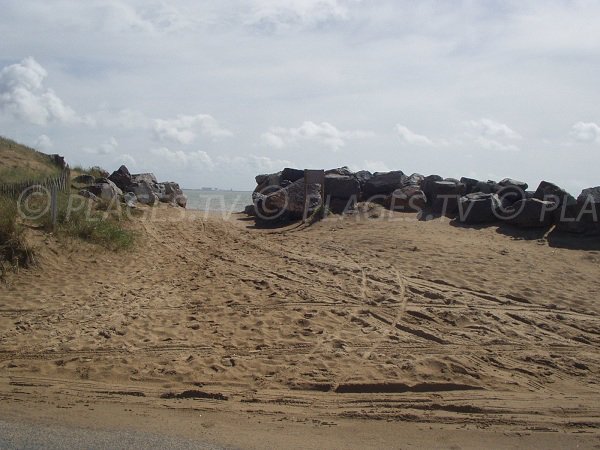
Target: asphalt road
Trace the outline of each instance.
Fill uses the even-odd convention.
[[[227,448],[201,441],[137,431],[109,430],[93,430],[82,428],[10,422],[0,420],[0,449],[151,449],[194,449],[221,450]]]

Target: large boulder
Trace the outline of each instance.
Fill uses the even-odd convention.
[[[367,199],[373,196],[377,196],[381,195],[386,196],[391,194],[395,190],[403,187],[403,183],[407,177],[402,171],[392,171],[383,173],[379,172],[375,173],[364,185],[363,190],[364,195]]]
[[[385,202],[385,206],[392,210],[399,211],[420,211],[424,209],[427,202],[427,198],[424,192],[421,190],[419,185],[408,185],[408,186],[395,190],[391,195],[386,198]]]
[[[123,193],[114,183],[106,178],[97,178],[95,184],[84,188],[86,190],[95,195],[96,197],[105,202],[112,202],[119,199],[119,198]]]
[[[477,188],[480,181],[476,179],[465,177],[461,177],[459,182],[465,185],[465,194],[469,194],[474,192],[478,192]]]
[[[557,230],[562,231],[581,234],[595,235],[600,234],[600,187],[591,187],[583,190],[576,200],[576,206],[570,206],[556,215]]]
[[[292,182],[292,183],[300,179],[304,178],[304,170],[291,168],[284,168],[282,172],[281,173],[281,180],[286,180]]]
[[[466,186],[456,180],[445,179],[447,180],[433,182],[431,189],[431,197],[433,210],[442,214],[452,214],[456,212],[458,208],[458,200],[464,195]]]
[[[421,181],[420,186],[421,189],[424,193],[428,199],[431,204],[433,197],[433,186],[435,182],[444,180],[441,176],[437,175],[428,175]]]
[[[304,179],[301,179],[267,196],[262,203],[268,211],[284,212],[288,217],[293,219],[302,218],[305,212],[306,206],[306,214],[310,215],[322,204],[321,191],[321,186],[318,184],[309,184],[306,194],[308,198],[305,202],[305,188]]]
[[[528,184],[524,182],[508,178],[505,178],[497,183],[497,185],[493,189],[498,195],[502,201],[504,205],[510,205],[520,200],[527,198],[526,191],[528,187]]]
[[[343,167],[331,169],[325,171],[325,175],[335,174],[336,175],[352,176],[356,175],[346,166],[343,166]]]
[[[557,204],[551,201],[546,201],[535,198],[530,198],[516,201],[512,206],[505,209],[502,214],[504,221],[512,225],[519,227],[531,228],[538,227],[547,227],[553,224],[554,220],[554,216],[553,212]]]
[[[361,192],[359,181],[352,175],[343,175],[335,173],[330,173],[325,175],[325,196],[342,199],[348,199],[352,197],[358,198]]]
[[[420,190],[420,186],[421,182],[425,179],[425,176],[421,174],[417,173],[414,173],[409,176],[405,178],[402,184],[402,187],[413,186],[417,186]]]
[[[154,205],[160,200],[154,189],[147,181],[142,180],[142,181],[132,183],[128,188],[128,192],[133,192],[136,196],[139,203],[147,205]]]
[[[460,198],[458,205],[458,221],[471,224],[494,222],[499,220],[498,213],[501,207],[501,200],[496,194],[490,193],[473,192]]]
[[[536,190],[534,194],[534,198],[541,200],[550,201],[556,203],[560,206],[564,205],[567,206],[572,206],[577,203],[574,197],[570,195],[567,191],[552,183],[546,181],[542,181]]]
[[[153,186],[154,191],[158,196],[160,202],[176,204],[185,208],[187,203],[187,196],[183,192],[180,187],[178,183],[172,182],[163,182],[157,184]]]
[[[257,185],[254,192],[258,192],[266,194],[272,192],[276,190],[275,188],[280,186],[282,179],[282,172],[279,172],[271,174],[265,174],[257,175],[255,178]]]
[[[136,183],[145,182],[152,186],[158,183],[157,179],[153,173],[139,173],[141,174],[137,174],[131,175],[131,179],[132,183]]]
[[[108,178],[110,180],[118,187],[122,190],[125,191],[132,182],[132,176],[126,166],[122,164],[119,169],[113,172]]]

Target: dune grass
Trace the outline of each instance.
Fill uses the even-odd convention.
[[[0,195],[0,279],[4,277],[6,271],[30,266],[34,261],[34,256],[32,248],[28,245],[24,237],[24,229],[18,220],[18,210],[16,200],[5,197]]]
[[[53,231],[57,236],[77,238],[117,251],[129,249],[134,245],[136,238],[136,233],[127,227],[127,222],[132,215],[130,210],[116,202],[112,204],[101,203],[97,204],[77,196],[65,194],[58,194],[57,222],[54,228],[51,221],[51,214],[49,210],[34,221],[39,226],[48,231]]]

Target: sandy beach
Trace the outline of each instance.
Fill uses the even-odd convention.
[[[429,448],[525,447],[596,448],[600,445],[599,271],[600,251],[555,246],[542,236],[516,237],[495,228],[454,227],[445,218],[418,222],[414,215],[388,212],[379,218],[355,217],[328,220],[309,226],[296,224],[277,229],[255,229],[254,222],[234,214],[229,220],[161,206],[152,220],[136,220],[141,243],[132,251],[113,253],[82,242],[70,242],[30,232],[38,251],[38,267],[12,275],[0,291],[0,418],[107,428],[128,427],[188,437],[201,436],[219,445],[249,448],[279,447],[332,448]]]

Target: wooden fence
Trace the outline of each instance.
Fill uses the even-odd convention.
[[[17,183],[10,183],[0,184],[0,194],[14,198],[18,198],[25,190],[34,191],[41,191],[45,189],[51,191],[55,190],[61,192],[67,192],[70,187],[70,170],[66,166],[58,176],[39,180],[29,180]]]

